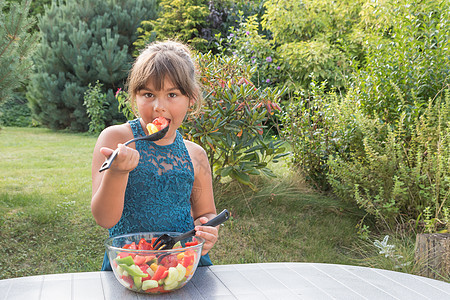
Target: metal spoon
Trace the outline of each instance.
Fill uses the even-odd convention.
[[[155,141],[159,140],[163,138],[167,132],[169,128],[169,126],[165,127],[159,131],[153,134],[140,137],[132,139],[128,141],[124,144],[125,146],[130,144],[131,143],[141,140]],[[113,161],[117,155],[119,150],[118,147],[105,162],[104,162],[99,170],[99,172],[105,171],[105,170],[109,169]]]

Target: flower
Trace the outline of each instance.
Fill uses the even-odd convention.
[[[279,70],[282,68],[279,66],[277,66],[276,69]]]
[[[267,78],[266,83],[270,83],[270,79],[268,79]]]
[[[250,32],[248,31],[247,30],[245,34],[247,35],[250,35]]]
[[[266,61],[270,63],[271,61],[272,63],[272,59],[270,55],[269,57],[266,57]]]
[[[123,88],[118,88],[118,89],[115,94],[116,99],[117,97],[121,91],[122,89]]]

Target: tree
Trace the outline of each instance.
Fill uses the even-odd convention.
[[[4,0],[0,0],[0,92],[0,103],[11,97],[12,91],[17,88],[27,79],[32,63],[30,59],[30,55],[34,49],[37,41],[37,35],[29,33],[30,28],[32,28],[35,22],[33,18],[28,17],[29,10],[31,1],[23,1],[20,3],[10,3],[8,6]]]
[[[204,50],[208,41],[201,37],[201,30],[206,26],[206,19],[210,13],[207,5],[207,1],[203,0],[161,0],[160,6],[161,8],[161,15],[155,20],[148,20],[142,23],[142,28],[139,29],[141,35],[136,43],[138,48],[143,48],[146,43],[153,40],[176,39],[190,44],[195,48],[199,50]]]
[[[69,129],[77,131],[87,131],[89,122],[84,103],[84,94],[87,90],[90,83],[94,83],[98,80],[102,84],[107,97],[105,105],[105,113],[106,125],[110,125],[124,120],[122,114],[118,112],[116,100],[114,94],[118,87],[122,87],[132,63],[132,49],[128,48],[137,37],[136,31],[142,20],[157,17],[157,7],[156,0],[134,0],[130,1],[120,0],[97,1],[93,0],[62,0],[58,1],[54,0],[43,16],[39,17],[39,26],[42,38],[41,42],[33,58],[35,67],[27,93],[27,97],[31,106],[33,117],[46,126],[53,129]]]
[[[365,112],[386,122],[397,122],[404,111],[408,122],[414,119],[414,113],[420,111],[420,107],[426,107],[430,98],[433,99],[442,90],[450,85],[450,58],[448,50],[450,46],[450,4],[449,0],[429,1],[405,0],[392,0],[388,1],[380,1],[376,4],[365,6],[362,12],[362,30],[365,34],[365,38],[368,42],[365,46],[366,55],[365,65],[356,72],[351,93],[361,104]]]
[[[339,1],[329,0],[269,0],[264,3],[266,9],[261,22],[263,28],[271,32],[274,43],[278,45],[277,50],[284,62],[280,69],[290,73],[290,77],[285,80],[291,82],[297,87],[307,89],[313,79],[320,82],[327,80],[329,85],[338,88],[344,88],[348,76],[352,72],[351,65],[352,61],[360,61],[362,57],[362,47],[356,29],[360,19],[359,14],[364,0],[343,0]]]

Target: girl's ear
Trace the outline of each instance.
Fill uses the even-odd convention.
[[[191,107],[195,105],[196,101],[196,99],[195,98],[191,98],[189,101],[189,106]]]

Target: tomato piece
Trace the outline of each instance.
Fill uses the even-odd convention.
[[[152,265],[151,264],[156,261],[156,256],[154,255],[149,255],[144,257],[146,257],[145,263],[148,265]]]
[[[145,263],[146,259],[146,257],[145,256],[137,255],[133,258],[134,263],[137,265],[141,265]]]
[[[129,276],[126,276],[122,275],[121,278],[126,282],[130,284],[130,288],[132,288],[134,284],[134,283],[133,279]]]
[[[164,273],[164,272],[168,270],[167,268],[161,265],[159,265],[156,270],[154,276],[153,274],[152,280],[156,280],[157,281],[161,279]]]
[[[178,263],[178,260],[176,256],[174,255],[168,255],[170,256],[166,256],[160,261],[160,265],[162,265],[167,268],[174,267],[176,267]]]
[[[182,263],[182,265],[186,268],[193,262],[194,258],[193,256],[184,256]]]
[[[118,256],[121,258],[124,258],[128,256],[133,256],[133,254],[125,252],[120,252],[119,254],[118,252]]]
[[[132,242],[134,243],[124,245],[122,248],[125,249],[130,249],[137,250],[137,247],[135,242]]]
[[[159,117],[157,118],[152,122],[158,129],[158,131],[162,129],[163,128],[164,128],[169,124],[167,120],[163,117]]]
[[[187,242],[185,243],[185,247],[188,247],[198,245],[198,241],[194,241],[192,242]]]
[[[142,265],[137,266],[145,273],[148,274],[147,269],[150,267],[148,265],[144,264]]]
[[[139,242],[138,246],[138,250],[153,250],[152,244],[148,243],[143,237]]]

